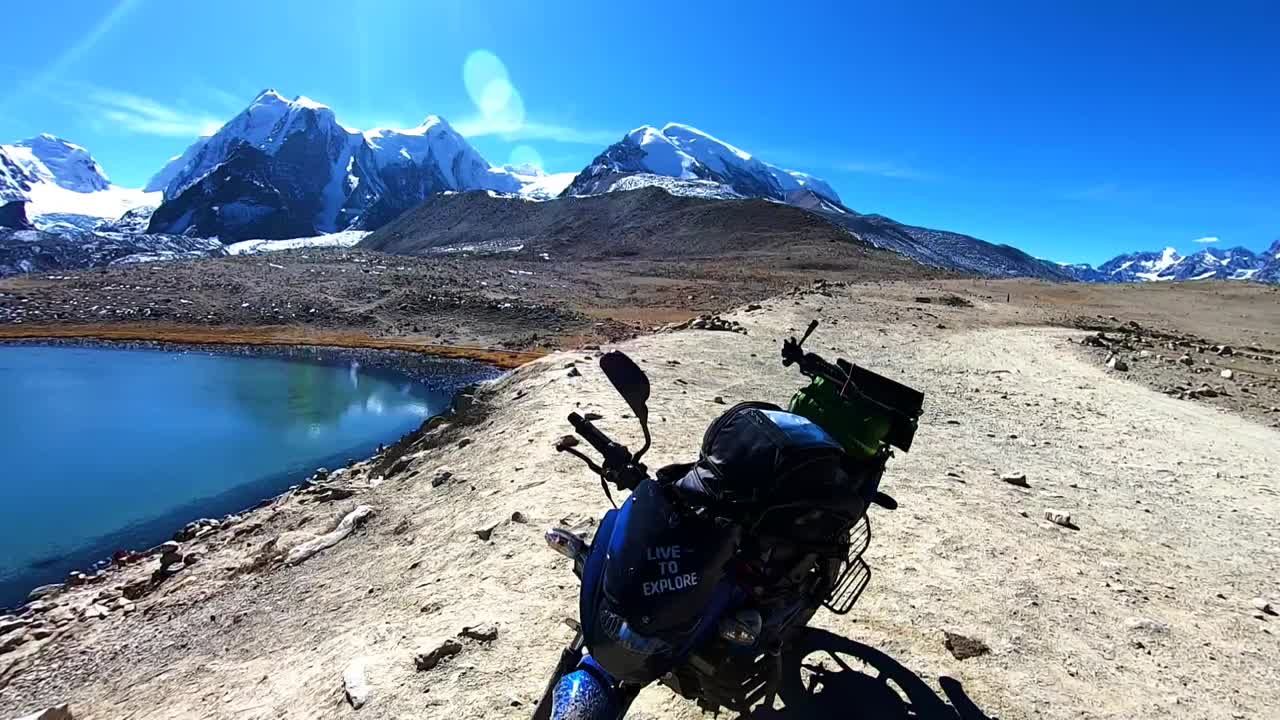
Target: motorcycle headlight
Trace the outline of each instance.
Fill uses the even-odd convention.
[[[597,622],[606,635],[631,652],[642,655],[656,655],[671,651],[673,647],[664,640],[643,635],[633,630],[625,619],[602,605],[597,614]]]

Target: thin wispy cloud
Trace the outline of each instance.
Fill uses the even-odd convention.
[[[916,168],[892,162],[876,162],[854,161],[835,166],[835,169],[854,173],[872,175],[886,178],[914,180],[933,180],[938,178],[935,174]]]
[[[525,122],[515,125],[498,120],[477,116],[463,119],[452,126],[465,137],[479,137],[494,136],[509,142],[520,141],[542,140],[572,144],[597,145],[608,145],[618,141],[624,136],[622,132],[576,128],[562,125],[534,122]]]
[[[93,49],[95,45],[131,13],[135,10],[142,0],[119,0],[107,14],[86,33],[73,44],[67,48],[25,84],[19,86],[16,91],[0,99],[0,110],[4,109],[27,92],[47,86],[58,81],[66,70]]]
[[[845,172],[898,180],[931,181],[940,179],[939,174],[899,160],[889,160],[862,158],[846,159],[820,158],[809,154],[799,153],[783,148],[758,148],[757,158],[780,167],[802,169],[820,175],[827,172]]]
[[[1214,236],[1208,236],[1195,239],[1191,242],[1202,244],[1210,244],[1219,242],[1221,238]]]
[[[126,133],[171,137],[195,137],[215,132],[223,123],[225,119],[212,112],[158,101],[142,95],[99,87],[87,87],[83,92],[57,98],[70,106],[88,122]]]

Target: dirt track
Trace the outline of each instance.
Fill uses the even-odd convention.
[[[976,304],[971,308],[916,304],[917,285],[779,297],[735,316],[751,333],[685,331],[642,337],[620,346],[643,363],[653,382],[654,464],[689,458],[706,423],[725,408],[712,398],[784,401],[798,379],[776,362],[778,340],[817,316],[825,322],[811,346],[823,354],[838,349],[853,360],[927,391],[926,415],[913,452],[894,459],[884,487],[902,507],[873,513],[872,585],[850,616],[817,615],[819,652],[796,675],[823,680],[817,693],[789,693],[763,717],[1262,718],[1274,716],[1280,691],[1280,619],[1254,610],[1255,596],[1280,605],[1280,432],[1202,403],[1169,398],[1108,370],[1067,340],[1085,332],[1039,327],[1045,317],[985,289],[953,287]],[[543,548],[541,530],[556,523],[587,530],[607,505],[592,475],[551,448],[569,410],[600,412],[608,432],[634,439],[634,429],[588,353],[566,351],[524,366],[478,395],[473,425],[436,430],[404,469],[372,488],[373,468],[342,481],[358,494],[329,504],[296,494],[192,545],[212,552],[138,603],[136,613],[66,624],[54,638],[0,659],[0,717],[69,699],[80,718],[526,718],[568,630],[559,621],[576,613],[576,582],[562,559]],[[298,567],[243,571],[262,545],[333,522],[358,504],[372,505],[378,513],[362,530]],[[464,640],[462,652],[429,672],[415,671],[414,650],[485,621],[495,623],[500,635],[490,643]],[[698,718],[695,707],[662,689],[649,689],[636,704],[634,717]],[[368,705],[353,711],[342,694],[342,671],[360,657],[373,689]],[[960,662],[944,649],[944,630],[982,640],[992,653]],[[1043,523],[1046,509],[1069,511],[1078,530]],[[59,596],[63,609],[86,604],[98,587]],[[1000,481],[1007,472],[1026,473],[1027,490]],[[123,582],[150,568],[129,568],[107,584]],[[442,466],[454,476],[433,486]]]

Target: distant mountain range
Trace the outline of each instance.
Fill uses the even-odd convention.
[[[1247,248],[1237,247],[1228,249],[1208,248],[1183,257],[1171,246],[1161,251],[1128,253],[1117,256],[1094,269],[1087,265],[1069,266],[1078,280],[1104,282],[1185,281],[1210,279],[1233,280],[1252,280],[1271,283],[1280,282],[1280,238],[1263,253],[1255,253]]]
[[[659,188],[671,196],[734,201],[753,199],[799,208],[840,230],[851,241],[891,250],[928,266],[980,275],[1105,282],[1222,279],[1280,282],[1280,241],[1260,255],[1243,248],[1207,249],[1184,257],[1171,250],[1123,254],[1099,266],[1059,264],[963,234],[908,225],[880,215],[855,212],[825,181],[807,174],[781,168],[688,125],[641,126],[608,147],[577,174],[548,175],[533,167],[493,167],[445,119],[430,115],[417,128],[358,131],[340,125],[332,109],[301,96],[290,100],[268,89],[211,136],[200,138],[163,166],[141,191],[113,185],[86,149],[50,135],[0,147],[0,226],[66,236],[98,247],[131,245],[144,257],[148,241],[123,241],[121,236],[216,238],[225,244],[247,239],[304,238],[348,229],[375,230],[436,195],[479,191],[505,202],[553,201],[584,196],[614,198],[646,188]],[[200,251],[169,240],[157,241],[157,253]],[[571,206],[590,209],[593,224],[607,215],[598,203]],[[663,203],[643,202],[626,207],[671,208]],[[566,211],[559,209],[541,216],[563,218]],[[62,242],[59,257],[73,257]]]

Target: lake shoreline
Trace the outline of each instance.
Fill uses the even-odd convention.
[[[83,348],[171,353],[192,353],[281,360],[336,366],[358,365],[363,373],[371,371],[392,374],[419,384],[446,386],[450,404],[440,412],[424,419],[421,425],[408,431],[409,436],[419,433],[431,422],[452,415],[459,396],[477,383],[499,379],[506,371],[494,364],[471,358],[451,358],[410,351],[312,345],[205,344],[147,340],[109,340],[61,337],[47,338],[0,339],[0,349],[17,346]],[[314,467],[282,489],[266,492],[256,500],[224,514],[225,508],[213,513],[196,511],[192,502],[183,507],[190,511],[163,533],[176,537],[194,522],[206,522],[209,515],[220,515],[222,521],[240,517],[277,503],[308,483],[308,477],[315,478]],[[54,584],[66,589],[82,584],[97,584],[109,572],[122,569],[110,555],[100,555],[93,562],[81,564],[69,572],[66,580]],[[317,467],[350,467],[376,460],[384,449],[402,438],[389,438],[372,451],[335,451],[333,460],[317,462]],[[17,612],[32,601],[31,592],[49,585],[33,584],[27,591],[26,599],[10,608],[0,605],[0,616]],[[162,545],[149,548],[129,547],[123,548],[137,558],[152,557],[158,550]],[[441,380],[456,375],[479,379],[468,382]],[[260,484],[264,479],[256,478],[250,484]],[[170,512],[164,519],[172,519],[177,516]],[[449,369],[441,374],[442,363]]]
[[[543,356],[544,352],[426,343],[402,339],[370,337],[360,333],[282,327],[248,328],[229,326],[207,327],[143,325],[23,325],[0,326],[0,343],[40,341],[78,341],[86,343],[100,343],[102,347],[143,347],[164,345],[218,352],[237,352],[245,348],[265,349],[270,348],[323,348],[339,350],[391,352],[439,359],[472,360],[510,370]]]
[[[360,363],[364,367],[396,372],[419,382],[435,377],[425,370],[443,362],[475,366],[487,366],[496,370],[495,377],[507,369],[503,365],[475,357],[437,355],[424,351],[310,344],[273,344],[178,342],[167,340],[133,339],[105,339],[94,337],[32,337],[28,338],[0,338],[0,347],[13,346],[72,347],[186,353],[200,353],[257,358],[265,358],[334,364]]]

